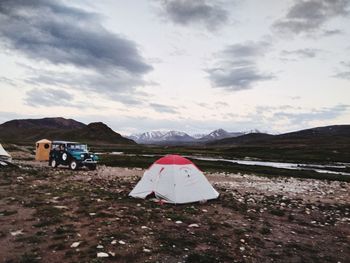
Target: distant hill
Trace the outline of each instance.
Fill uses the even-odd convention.
[[[210,145],[219,146],[229,146],[233,145],[250,144],[255,143],[257,144],[263,142],[270,139],[274,137],[274,135],[272,135],[264,133],[249,133],[251,134],[246,134],[239,136],[231,138],[227,138],[213,141],[207,143],[207,145],[212,146]]]
[[[98,123],[91,123],[87,125],[72,119],[67,119],[59,117],[59,118],[28,119],[8,121],[0,125],[0,139],[2,142],[23,143],[32,143],[38,140],[45,138],[53,140],[68,140],[85,142],[90,143],[102,143],[125,144],[135,144],[134,141],[123,137],[118,133],[115,132],[106,125],[100,122]]]
[[[207,144],[209,146],[238,146],[243,145],[276,146],[280,145],[283,146],[289,145],[292,146],[312,146],[316,147],[320,145],[331,145],[337,143],[350,143],[350,125],[335,125],[333,126],[319,127],[293,132],[277,135],[273,135],[261,133],[254,133],[243,135],[238,137],[219,140],[214,141]]]

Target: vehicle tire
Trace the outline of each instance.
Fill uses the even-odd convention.
[[[77,170],[78,167],[78,163],[74,160],[72,160],[69,165],[69,168],[72,170]]]
[[[68,158],[68,154],[65,152],[63,152],[61,157],[64,162],[66,162]]]
[[[88,169],[91,170],[96,170],[96,164],[90,164],[89,166],[88,164]]]
[[[50,165],[52,168],[56,168],[57,166],[58,165],[56,160],[55,159],[51,159],[53,160],[50,160]]]

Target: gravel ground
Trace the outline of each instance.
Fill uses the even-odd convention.
[[[65,168],[50,169],[45,162],[17,161],[21,168],[0,169],[0,262],[259,262],[348,262],[350,255],[350,184],[343,182],[332,182],[308,179],[282,178],[267,178],[253,175],[218,173],[205,174],[209,180],[220,193],[219,199],[200,204],[174,205],[159,203],[153,201],[129,198],[128,194],[145,171],[137,168],[133,169],[101,166],[95,171],[82,170],[73,172]]]

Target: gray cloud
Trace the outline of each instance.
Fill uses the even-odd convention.
[[[304,49],[300,49],[288,51],[289,50],[283,50],[281,53],[282,56],[296,56],[300,58],[312,58],[316,56],[322,50],[318,49],[306,48]]]
[[[37,69],[33,68],[27,68],[30,76],[25,81],[25,82],[35,86],[50,87],[55,88],[59,87],[63,89],[73,89],[88,94],[92,92],[96,95],[98,95],[113,101],[117,101],[129,106],[139,106],[144,104],[143,100],[147,99],[147,94],[137,89],[136,86],[141,86],[146,84],[146,82],[140,79],[136,79],[126,73],[121,71],[107,72],[103,75],[96,72],[82,72],[78,74],[70,72],[55,72],[47,70],[43,70],[37,71],[37,75],[35,75]]]
[[[278,112],[274,113],[272,119],[277,120],[283,118],[287,119],[290,123],[292,125],[302,126],[305,125],[309,125],[310,122],[315,121],[326,121],[333,120],[338,117],[349,111],[350,107],[350,105],[348,105],[341,104],[331,107],[324,107],[320,109],[315,109],[311,111],[303,112]]]
[[[97,15],[78,9],[66,6],[59,2],[54,0],[50,1],[38,0],[4,0],[0,2],[0,35],[2,40],[6,41],[10,48],[20,51],[35,60],[44,60],[54,64],[71,64],[78,67],[91,68],[97,70],[112,70],[115,68],[136,74],[143,74],[149,71],[152,67],[145,63],[138,51],[135,43],[120,36],[112,33],[103,28],[100,24]]]
[[[244,43],[233,44],[226,47],[221,53],[223,56],[236,57],[242,58],[246,59],[259,57],[263,55],[271,48],[271,44],[269,42],[263,41],[248,41]]]
[[[231,91],[235,91],[244,90],[252,88],[252,85],[258,82],[272,79],[273,77],[272,75],[266,74],[261,73],[255,66],[247,66],[249,67],[235,68],[230,68],[226,69],[222,68],[211,69],[207,71],[209,73],[210,77],[209,77],[213,85],[217,87],[221,87]]]
[[[261,81],[269,80],[274,78],[273,74],[261,72],[257,65],[257,59],[264,56],[271,46],[268,42],[262,41],[256,42],[251,41],[244,43],[234,44],[226,47],[223,51],[216,55],[217,59],[216,66],[205,70],[209,74],[209,78],[213,87],[223,88],[227,90],[234,91],[249,89],[253,87],[253,85]]]
[[[57,0],[48,1],[44,0],[2,0],[0,4],[0,40],[7,48],[25,55],[35,61],[43,61],[55,65],[74,66],[79,72],[74,74],[70,72],[49,72],[41,68],[36,68],[26,82],[56,86],[68,86],[94,92],[115,100],[122,97],[122,102],[131,102],[131,97],[135,96],[136,86],[145,85],[144,77],[152,68],[140,54],[137,46],[134,42],[116,34],[110,32],[101,25],[101,18],[96,14],[68,6]]]
[[[343,33],[343,31],[336,29],[334,30],[324,30],[323,32],[323,36],[330,36],[339,35]]]
[[[64,89],[52,88],[34,88],[26,92],[26,95],[23,100],[25,104],[34,107],[54,107],[58,106],[65,107],[72,107],[82,109],[89,108],[93,108],[101,110],[107,108],[103,106],[98,106],[93,103],[93,101],[86,101],[76,100],[72,94],[68,92]]]
[[[343,68],[344,69],[338,72],[334,75],[333,76],[333,77],[343,79],[350,80],[350,61],[347,62],[343,61],[340,63]]]
[[[185,26],[191,24],[199,24],[204,26],[210,30],[215,30],[221,25],[225,24],[228,20],[228,11],[224,9],[218,4],[214,3],[214,1],[200,0],[193,0],[189,1],[185,0],[162,0],[161,2],[163,10],[165,14],[173,23]]]
[[[154,103],[150,103],[149,105],[156,111],[162,113],[171,113],[173,114],[178,112],[174,109],[174,107],[162,104]]]
[[[273,26],[274,28],[283,33],[290,34],[315,33],[321,30],[324,25],[331,19],[340,16],[344,16],[348,15],[349,11],[348,9],[349,5],[349,0],[302,0],[300,1],[296,1],[294,5],[290,8],[285,17],[277,21]]]
[[[32,106],[38,107],[39,106],[71,106],[74,98],[71,94],[63,90],[57,89],[48,89],[50,88],[42,89],[36,89],[38,88],[30,90],[26,93],[25,102],[27,105]]]

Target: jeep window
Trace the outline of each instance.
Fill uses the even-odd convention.
[[[82,151],[86,151],[87,149],[87,145],[83,144],[68,144],[68,148],[71,150],[76,151],[74,150],[79,151],[77,150]]]
[[[60,150],[59,149],[60,144],[55,143],[53,144],[52,144],[51,148],[56,150]]]

